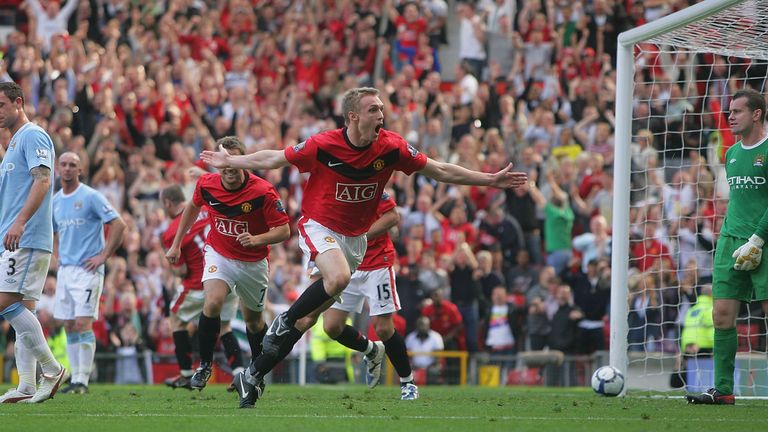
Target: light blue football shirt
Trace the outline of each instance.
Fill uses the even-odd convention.
[[[48,167],[51,171],[51,186],[40,207],[26,223],[24,232],[19,243],[19,248],[31,248],[52,252],[53,241],[52,212],[54,148],[50,137],[42,128],[30,122],[21,127],[12,137],[5,155],[0,166],[0,252],[4,251],[2,240],[5,236],[23,207],[30,193],[33,181],[29,171],[39,166]]]
[[[101,193],[86,185],[81,183],[75,191],[66,196],[61,189],[53,196],[53,216],[54,230],[58,233],[59,261],[61,265],[82,266],[85,260],[101,253],[105,245],[103,225],[117,218],[118,213]]]

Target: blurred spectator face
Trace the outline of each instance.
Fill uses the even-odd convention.
[[[492,254],[488,251],[485,250],[478,252],[477,257],[476,256],[478,263],[479,267],[484,273],[488,273],[492,270],[493,260]]]
[[[644,225],[644,235],[645,239],[653,239],[657,236],[655,234],[658,227],[657,223],[654,221],[647,221]]]
[[[496,286],[492,291],[491,296],[491,300],[494,305],[498,306],[507,304],[507,294],[505,286]]]
[[[422,317],[417,318],[416,326],[416,330],[418,335],[423,338],[426,338],[429,333],[430,329],[430,321],[428,317]]]
[[[299,58],[302,63],[307,66],[311,65],[314,60],[313,53],[313,48],[311,44],[303,44],[300,48],[299,54]]]
[[[594,234],[605,234],[607,231],[607,223],[606,219],[602,216],[598,215],[599,216],[594,216],[590,222],[590,231]]]
[[[408,253],[409,261],[414,262],[418,262],[423,248],[423,243],[421,240],[412,238],[407,244],[406,248]]]
[[[461,225],[467,222],[467,215],[465,207],[460,205],[455,205],[451,210],[449,217],[452,225],[456,226]]]
[[[597,124],[596,133],[596,140],[600,142],[606,141],[610,138],[611,132],[611,128],[609,123],[605,122],[601,122]]]
[[[432,204],[432,199],[428,196],[424,194],[419,194],[417,199],[416,206],[417,211],[423,213],[427,213],[430,211]]]
[[[557,298],[558,302],[561,306],[565,306],[572,303],[571,287],[566,284],[562,284],[558,286]]]
[[[130,315],[137,311],[137,300],[136,296],[133,292],[127,291],[121,294],[119,303],[121,311],[124,315]]]
[[[408,22],[412,22],[416,21],[419,17],[419,9],[417,4],[413,3],[407,3],[403,11],[403,15],[404,19]]]
[[[443,243],[443,238],[442,231],[439,229],[435,229],[430,232],[430,243],[435,246],[439,245]]]
[[[530,261],[530,256],[527,250],[521,249],[523,250],[518,251],[517,255],[516,256],[516,262],[518,266],[526,266]]]
[[[46,12],[50,19],[53,19],[59,14],[60,10],[60,0],[49,0],[45,6],[45,8]]]

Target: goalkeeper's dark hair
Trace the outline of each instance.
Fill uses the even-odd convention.
[[[232,153],[232,150],[236,150],[240,155],[246,155],[246,150],[245,146],[236,136],[226,136],[217,140],[217,146],[220,145],[225,149]]]
[[[745,98],[747,107],[753,112],[757,110],[761,110],[760,123],[764,123],[766,116],[766,104],[764,96],[759,92],[750,88],[744,88],[734,93],[732,100],[735,100],[739,98]]]
[[[167,187],[161,190],[160,196],[162,200],[167,200],[175,204],[183,203],[185,200],[185,195],[183,190],[180,185],[174,184]]]

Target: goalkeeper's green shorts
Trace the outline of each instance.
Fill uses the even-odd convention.
[[[713,299],[734,299],[749,303],[753,298],[753,288],[755,300],[768,300],[768,266],[765,262],[768,258],[764,252],[760,265],[753,271],[742,271],[733,269],[736,260],[732,256],[733,252],[749,240],[745,238],[739,238],[727,236],[721,236],[718,240],[715,253],[713,269]]]

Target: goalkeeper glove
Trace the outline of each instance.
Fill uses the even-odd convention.
[[[762,253],[762,248],[764,244],[764,240],[757,235],[753,234],[748,241],[736,250],[731,256],[736,259],[734,266],[734,270],[749,271],[756,269],[760,265]]]

